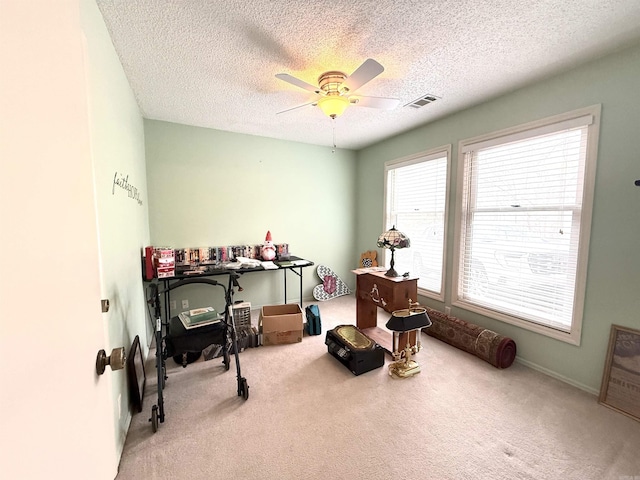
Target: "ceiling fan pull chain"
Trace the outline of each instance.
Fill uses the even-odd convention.
[[[336,117],[332,118],[333,136],[333,146],[332,153],[335,153],[336,146],[335,133],[335,118]]]

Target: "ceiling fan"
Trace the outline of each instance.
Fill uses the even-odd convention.
[[[318,79],[318,87],[285,73],[276,74],[277,78],[308,91],[313,92],[318,98],[304,104],[277,113],[280,114],[310,105],[317,106],[327,115],[333,119],[342,114],[349,105],[390,110],[394,108],[399,104],[400,100],[395,98],[373,97],[358,95],[352,95],[356,90],[382,73],[385,67],[373,59],[367,59],[349,76],[339,71],[328,71],[321,74]]]

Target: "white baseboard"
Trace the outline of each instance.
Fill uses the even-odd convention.
[[[532,369],[538,371],[556,379],[580,389],[592,395],[599,396],[599,391],[593,388],[564,376],[554,371],[548,369],[537,364],[523,359],[518,356],[517,355],[515,361]]]
[[[116,453],[117,458],[119,463],[121,459],[125,444],[126,440],[126,437],[130,427],[132,419],[132,413],[128,408],[126,412],[127,415],[124,424],[123,429],[119,432],[119,436],[117,444],[118,451]],[[145,414],[142,411],[141,414]]]

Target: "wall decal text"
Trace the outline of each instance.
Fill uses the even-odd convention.
[[[128,192],[128,197],[136,201],[137,201],[138,205],[142,205],[143,203],[140,197],[141,193],[137,188],[128,182],[128,173],[127,175],[120,173],[120,174],[116,171],[114,175],[112,190],[112,195],[115,195],[115,190],[116,186]]]

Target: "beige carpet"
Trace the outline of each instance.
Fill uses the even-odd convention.
[[[623,480],[640,479],[640,423],[598,404],[596,397],[516,363],[508,369],[498,370],[486,362],[423,334],[424,349],[416,357],[423,369],[418,376],[402,380],[389,377],[386,366],[356,377],[326,351],[324,331],[340,324],[355,324],[355,297],[347,296],[320,303],[324,334],[303,339],[302,343],[249,349],[240,354],[241,369],[250,386],[250,397],[246,402],[236,395],[236,375],[234,366],[226,372],[218,359],[197,362],[184,369],[168,359],[168,380],[164,391],[166,418],[155,435],[148,420],[152,405],[158,402],[154,368],[147,371],[148,380],[142,413],[134,414],[121,461],[118,479],[369,479],[530,479]]]

